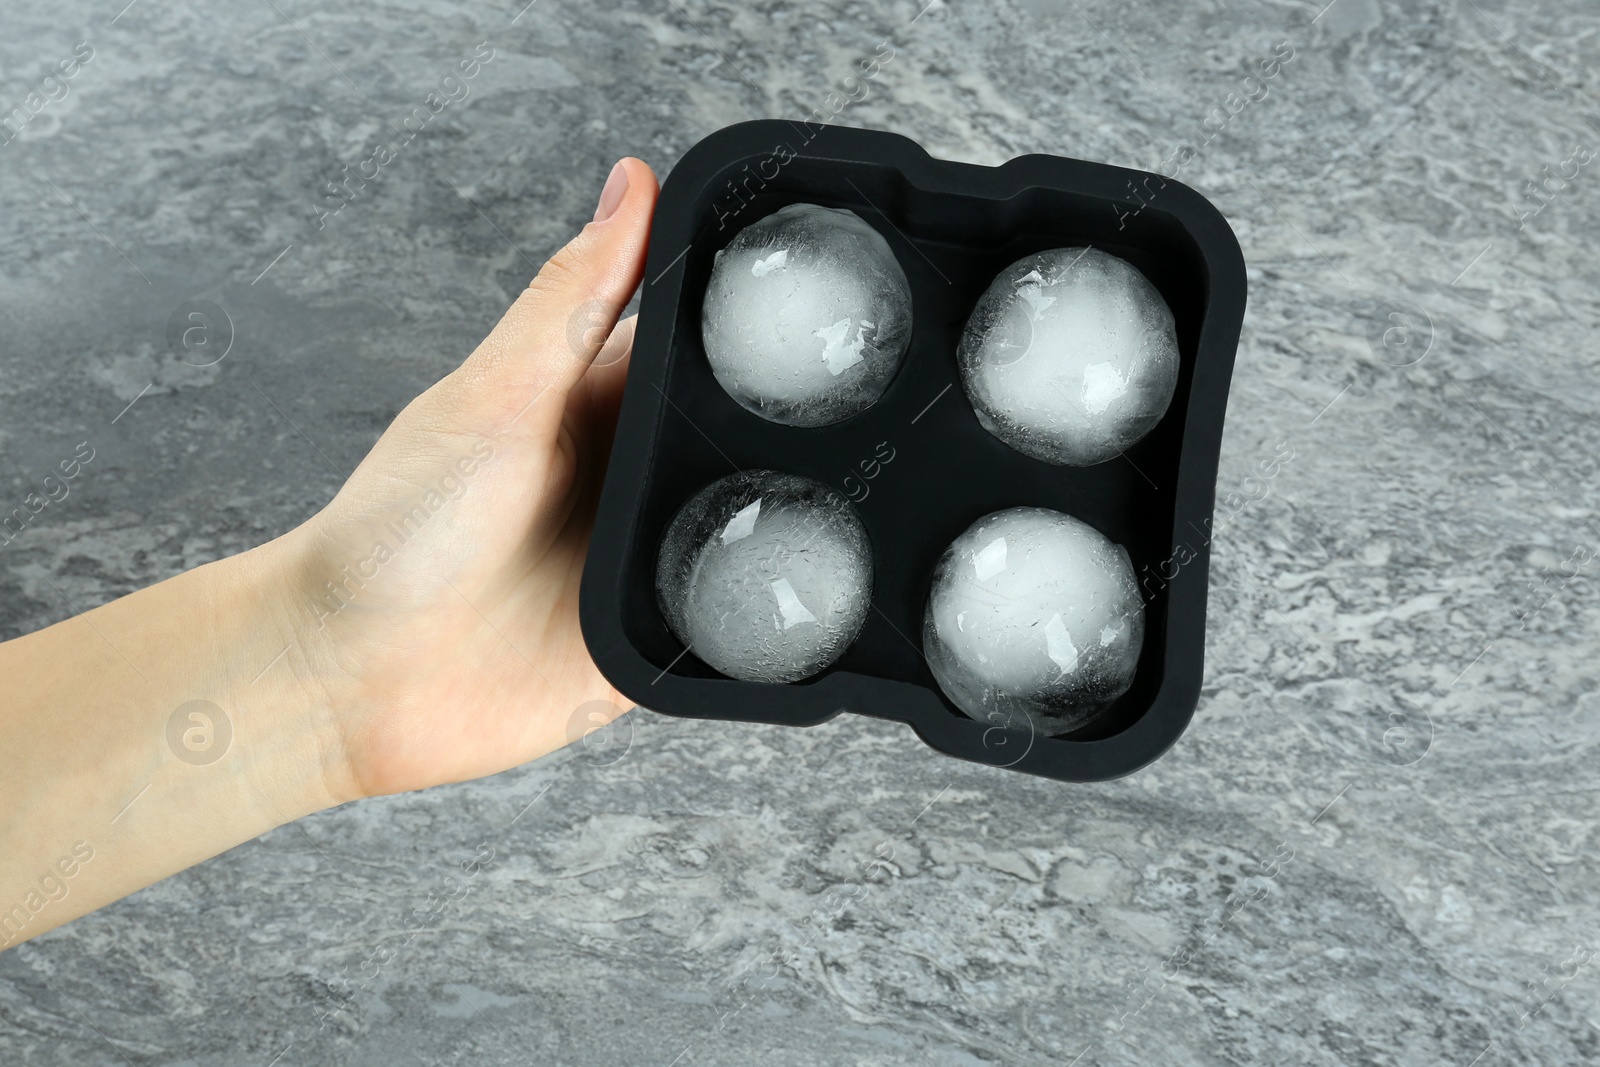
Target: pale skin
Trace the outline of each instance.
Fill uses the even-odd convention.
[[[331,502],[304,524],[251,551],[197,569],[0,646],[0,675],[7,691],[0,705],[0,948],[19,943],[292,820],[345,802],[492,774],[548,754],[631,705],[595,669],[578,627],[579,585],[631,350],[633,321],[618,318],[640,282],[658,181],[644,162],[625,158],[607,180],[594,221],[552,258],[466,361],[404,408]],[[178,713],[185,706],[220,709],[226,725]]]

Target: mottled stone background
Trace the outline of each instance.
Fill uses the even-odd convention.
[[[0,153],[0,511],[9,511],[84,440],[95,452],[69,494],[0,551],[0,625],[9,637],[270,537],[319,508],[404,402],[465,355],[547,255],[588,218],[610,162],[637,153],[663,173],[702,135],[741,119],[809,114],[885,41],[895,54],[837,121],[904,132],[941,156],[988,164],[1037,150],[1154,169],[1188,145],[1181,177],[1221,207],[1244,245],[1252,288],[1222,454],[1218,525],[1205,693],[1192,729],[1162,761],[1122,782],[1069,787],[933,755],[904,728],[847,715],[812,730],[675,721],[640,712],[582,747],[482,782],[354,805],[305,819],[0,957],[0,1061],[9,1064],[1454,1064],[1588,1064],[1600,1056],[1595,809],[1600,796],[1600,609],[1595,596],[1600,198],[1600,10],[1581,0],[1243,0],[1135,4],[1093,0],[647,2],[306,0],[6,2],[0,18],[0,111],[18,107],[80,40],[94,56]],[[465,101],[449,106],[352,203],[318,229],[319,194],[484,40],[496,50]],[[190,367],[167,340],[169,317],[203,298],[232,319],[232,351],[214,367]],[[1263,84],[1258,63],[1287,48],[1293,55]]]

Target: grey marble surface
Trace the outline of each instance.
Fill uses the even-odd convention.
[[[699,137],[738,119],[809,114],[884,40],[895,55],[838,121],[904,132],[940,156],[987,164],[1036,150],[1177,172],[1229,216],[1250,264],[1251,293],[1222,456],[1205,692],[1192,729],[1163,760],[1124,781],[1073,788],[937,756],[902,728],[849,715],[812,730],[683,722],[639,712],[597,744],[476,783],[352,805],[291,825],[0,957],[0,1061],[9,1064],[1458,1064],[1578,1064],[1600,1059],[1596,836],[1600,691],[1595,588],[1600,206],[1600,120],[1600,11],[1580,0],[1248,0],[1150,5],[1068,0],[705,3],[443,2],[45,3],[9,2],[0,16],[0,109],[16,107],[83,40],[94,56],[0,153],[0,485],[7,512],[83,440],[96,452],[69,494],[0,551],[0,622],[7,637],[47,624],[83,607],[264,540],[318,509],[402,404],[466,353],[543,259],[586,219],[612,159],[638,153],[664,174]],[[363,194],[318,229],[318,192],[485,39],[496,57]],[[166,343],[169,316],[203,297],[231,315],[235,347],[216,367],[188,367]],[[1259,62],[1293,51],[1263,84]]]

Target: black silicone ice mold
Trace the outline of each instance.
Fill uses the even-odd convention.
[[[1047,155],[1021,156],[995,169],[935,160],[909,139],[881,132],[766,119],[728,127],[699,142],[671,171],[656,211],[630,373],[582,586],[581,623],[592,658],[617,689],[646,708],[678,716],[813,726],[845,710],[906,723],[929,745],[950,755],[1067,781],[1105,780],[1140,769],[1174,743],[1193,715],[1201,686],[1210,523],[1225,404],[1246,295],[1244,264],[1236,239],[1221,214],[1194,190],[1158,175]],[[932,569],[944,548],[976,518],[1019,504],[1044,506],[1077,516],[1128,548],[1146,598],[1146,637],[1134,685],[1110,710],[1074,734],[1046,738],[968,719],[942,696],[921,654],[922,621]],[[1175,317],[1182,362],[1176,393],[1165,419],[1125,456],[1088,468],[1055,467],[1023,456],[981,429],[959,383],[954,351],[975,300],[1003,267],[1036,250],[1089,243],[1132,262],[1161,290]],[[857,642],[832,668],[791,686],[732,681],[704,666],[670,634],[657,609],[652,578],[661,535],[676,509],[701,487],[735,469],[769,468],[813,477],[852,498],[873,542],[875,605]],[[884,235],[907,273],[913,291],[913,336],[903,366],[879,403],[842,424],[807,429],[777,425],[741,408],[714,380],[699,338],[700,305],[715,253],[748,224],[794,201],[851,209]]]

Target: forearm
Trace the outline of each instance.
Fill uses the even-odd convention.
[[[0,675],[7,693],[0,701],[0,948],[18,943],[286,822],[355,796],[323,686],[307,682],[303,646],[305,619],[286,592],[285,541],[208,565],[0,646]]]

